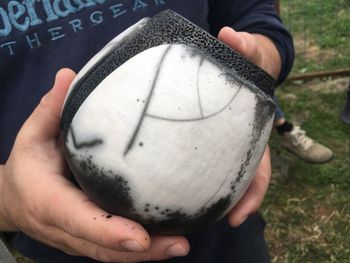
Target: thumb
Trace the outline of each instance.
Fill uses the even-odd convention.
[[[64,68],[58,71],[56,75],[55,82],[52,89],[42,98],[39,105],[37,106],[24,125],[25,131],[29,133],[30,138],[32,142],[40,142],[55,137],[59,134],[60,115],[64,100],[70,85],[74,78],[75,74],[72,70]]]
[[[253,62],[258,58],[255,58],[259,55],[256,48],[256,42],[252,35],[246,32],[238,32],[233,29],[229,27],[225,27],[220,30],[220,31],[218,35],[218,39],[223,42],[246,58],[250,61]]]

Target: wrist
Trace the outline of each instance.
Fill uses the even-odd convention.
[[[4,232],[11,231],[16,231],[16,228],[8,222],[8,213],[5,205],[7,201],[7,200],[4,189],[5,168],[5,165],[0,165],[0,196],[1,194],[0,203],[0,231]]]
[[[258,65],[268,73],[276,80],[278,79],[281,69],[281,58],[278,50],[276,46],[273,41],[269,38],[263,35],[259,34],[251,34],[255,37],[256,41],[260,47],[259,49],[260,51],[260,65]]]

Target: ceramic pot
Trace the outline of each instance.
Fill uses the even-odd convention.
[[[78,183],[90,198],[109,213],[126,217],[139,222],[152,232],[164,234],[181,234],[190,232],[220,219],[240,200],[254,176],[271,132],[275,107],[271,97],[273,93],[274,81],[267,73],[251,63],[209,34],[174,12],[167,10],[151,18],[145,18],[119,35],[108,44],[80,71],[69,90],[62,113],[61,126],[67,160]]]

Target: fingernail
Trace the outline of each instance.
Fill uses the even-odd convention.
[[[188,253],[187,252],[184,247],[180,244],[175,244],[177,245],[170,246],[166,251],[166,255],[170,257],[184,256]]]
[[[133,240],[126,240],[128,241],[123,241],[120,243],[122,247],[123,247],[128,250],[134,252],[142,252],[146,250],[140,245],[140,244]]]

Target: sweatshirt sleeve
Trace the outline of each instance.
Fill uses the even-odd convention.
[[[228,25],[237,31],[244,31],[250,33],[256,33],[264,35],[270,38],[275,44],[280,54],[281,60],[281,71],[277,81],[277,85],[283,82],[287,77],[292,67],[294,59],[294,53],[293,40],[291,35],[283,24],[274,7],[275,0],[209,0],[209,20],[211,33],[216,36],[221,28]]]

